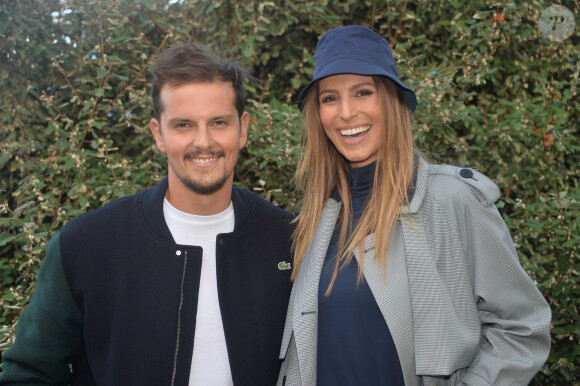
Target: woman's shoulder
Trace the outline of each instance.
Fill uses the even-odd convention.
[[[438,201],[457,203],[457,200],[466,200],[470,201],[475,198],[485,207],[489,207],[495,204],[499,199],[501,194],[497,184],[485,175],[474,169],[461,167],[450,165],[443,165],[427,164],[426,177],[426,197],[434,198]]]

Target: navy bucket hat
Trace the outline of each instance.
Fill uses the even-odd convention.
[[[399,79],[395,64],[390,47],[387,41],[367,27],[359,25],[350,25],[329,30],[320,39],[316,47],[314,56],[315,60],[315,72],[312,80],[299,94],[298,107],[302,112],[305,99],[312,85],[317,81],[328,76],[347,73],[352,74],[369,76],[378,75],[387,77],[397,84],[403,90],[409,108],[412,113],[416,109],[417,101],[415,93]]]

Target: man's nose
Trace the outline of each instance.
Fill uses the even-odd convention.
[[[205,127],[200,127],[195,132],[194,142],[194,146],[201,149],[208,149],[210,146],[212,141],[211,140],[211,134],[209,128]]]

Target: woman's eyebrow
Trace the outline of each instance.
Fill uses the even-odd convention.
[[[355,84],[349,88],[349,91],[363,87],[375,87],[375,85],[373,83],[369,82],[363,82]],[[336,89],[332,89],[328,88],[329,89],[324,89],[319,91],[319,95],[326,93],[336,93],[337,91]]]

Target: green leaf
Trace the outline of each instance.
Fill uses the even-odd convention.
[[[8,153],[4,153],[0,154],[0,167],[1,167],[5,164],[11,159],[12,155]]]
[[[0,247],[4,246],[16,239],[22,237],[24,237],[20,234],[13,234],[15,235],[8,234],[4,232],[0,232]]]
[[[565,254],[561,255],[559,255],[557,261],[558,261],[558,265],[559,271],[563,273],[567,272],[570,266],[570,259],[569,255]]]
[[[100,67],[97,70],[97,79],[105,78],[108,74],[108,70],[106,68]]]
[[[91,98],[85,103],[82,109],[77,117],[79,119],[87,115],[89,111],[93,106],[94,102],[94,99]]]

